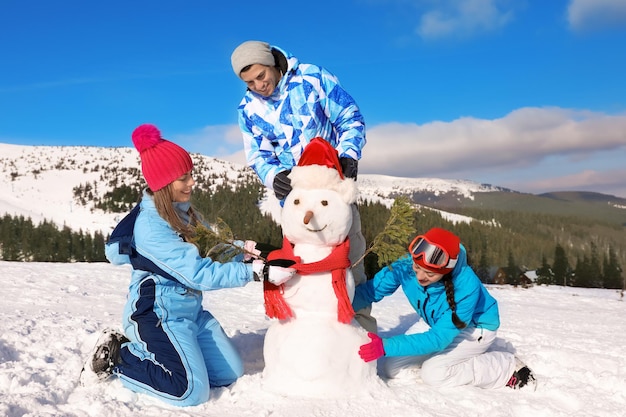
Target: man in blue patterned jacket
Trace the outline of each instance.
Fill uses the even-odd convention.
[[[362,148],[366,144],[364,119],[355,101],[349,93],[341,87],[336,76],[320,66],[302,63],[295,57],[276,46],[260,41],[248,41],[239,45],[232,53],[231,62],[235,74],[247,84],[247,90],[238,108],[239,124],[243,137],[244,149],[248,165],[255,171],[264,185],[274,193],[281,202],[291,190],[289,175],[293,167],[297,165],[304,148],[313,138],[320,137],[328,141],[337,150],[344,176],[356,180]],[[365,241],[361,232],[360,216],[355,204],[353,208],[353,226],[350,232],[350,259],[353,263],[361,257],[365,250]],[[371,306],[357,312],[356,319],[367,331],[376,332],[376,321],[370,314]],[[363,261],[353,267],[353,273],[357,285],[366,280]]]

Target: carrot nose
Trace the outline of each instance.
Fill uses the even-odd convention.
[[[314,216],[313,212],[309,210],[310,211],[307,211],[305,215],[303,220],[304,224],[309,224],[310,221],[313,217]]]

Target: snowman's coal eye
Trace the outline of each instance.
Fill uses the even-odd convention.
[[[323,206],[327,206],[328,205],[328,201],[326,200],[322,200],[321,203]]]
[[[294,205],[296,205],[300,204],[300,200],[299,199],[295,199],[294,201]]]

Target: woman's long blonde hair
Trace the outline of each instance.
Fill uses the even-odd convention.
[[[156,191],[147,190],[152,194],[157,211],[162,218],[166,220],[171,227],[182,236],[185,241],[189,242],[193,242],[193,238],[196,233],[196,227],[201,220],[201,215],[190,205],[187,213],[189,216],[189,222],[183,221],[176,212],[173,203],[172,183]]]

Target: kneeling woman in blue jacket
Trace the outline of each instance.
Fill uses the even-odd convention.
[[[372,361],[384,356],[380,366],[382,375],[393,379],[402,369],[421,365],[420,378],[429,385],[446,387],[465,385],[471,385],[483,388],[495,388],[508,386],[514,389],[536,385],[532,371],[510,352],[487,351],[495,340],[500,323],[497,302],[488,292],[467,262],[465,249],[457,236],[444,229],[434,228],[423,235],[417,236],[409,246],[409,254],[378,272],[373,279],[357,286],[353,304],[355,310],[392,294],[401,287],[412,306],[429,327],[427,331],[421,333],[398,335],[383,339],[372,333],[368,334],[372,341],[362,346],[359,353],[363,360]]]
[[[134,263],[123,320],[124,336],[113,331],[106,332],[97,345],[90,367],[102,380],[113,374],[119,377],[124,386],[136,392],[145,393],[177,406],[197,405],[208,400],[211,387],[227,386],[236,381],[244,371],[241,357],[215,317],[202,306],[202,291],[233,287],[241,287],[252,281],[263,266],[263,261],[219,263],[201,255],[193,240],[195,227],[201,220],[189,203],[194,182],[192,175],[193,164],[189,154],[180,146],[161,138],[159,130],[154,125],[141,125],[133,132],[132,140],[140,154],[142,171],[149,188],[144,192],[133,228],[135,254],[153,265],[142,269]],[[119,252],[115,246],[107,245],[107,258],[114,264],[131,263],[131,257]]]

